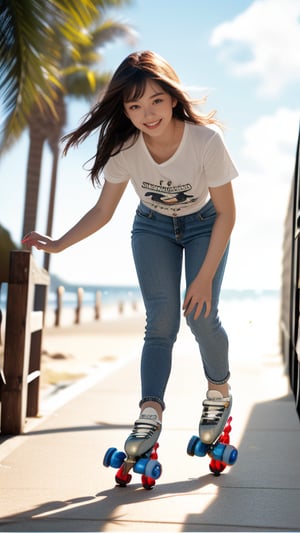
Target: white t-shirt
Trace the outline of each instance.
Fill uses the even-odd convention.
[[[131,180],[136,192],[144,204],[154,210],[169,216],[182,216],[196,212],[206,204],[209,198],[209,187],[217,187],[227,183],[237,176],[238,172],[231,158],[219,132],[213,127],[197,125],[185,122],[184,132],[178,148],[171,158],[160,164],[155,161],[148,150],[141,132],[134,145],[111,157],[104,168],[104,176],[107,181],[113,183],[118,183]]]

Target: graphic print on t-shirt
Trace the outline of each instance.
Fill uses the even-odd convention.
[[[178,206],[178,204],[182,204],[186,205],[191,203],[196,200],[193,195],[187,194],[192,188],[191,184],[177,185],[172,186],[172,181],[170,180],[167,181],[161,180],[159,185],[143,181],[142,184],[142,188],[147,190],[144,196],[146,201],[145,203],[149,204],[149,199],[156,203],[160,203],[161,208],[164,204],[168,210],[171,206]]]

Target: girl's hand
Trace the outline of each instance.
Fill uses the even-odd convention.
[[[30,248],[33,246],[39,250],[42,250],[48,253],[56,253],[60,251],[57,241],[47,236],[45,236],[34,231],[33,231],[24,236],[22,242],[26,247]]]
[[[205,311],[204,316],[206,319],[209,315],[211,310],[211,304],[212,284],[211,280],[208,281],[201,278],[201,275],[198,275],[188,288],[184,301],[183,305],[184,315],[186,317],[191,314],[194,309],[195,310],[194,317],[196,321],[200,315],[205,303]]]

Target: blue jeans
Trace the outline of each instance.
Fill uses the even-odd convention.
[[[184,260],[185,268],[186,286],[188,287],[198,273],[205,258],[216,216],[215,208],[210,200],[201,210],[193,214],[180,217],[169,217],[152,210],[141,203],[137,209],[132,232],[132,248],[137,273],[146,311],[146,328],[141,363],[141,374],[142,396],[140,405],[147,401],[156,401],[165,409],[164,396],[172,365],[172,350],[179,331],[181,311],[181,275]],[[204,318],[204,309],[198,319],[194,320],[192,312],[187,318],[187,322],[199,346],[205,375],[210,382],[217,384],[224,384],[229,380],[228,343],[227,335],[221,324],[218,315],[219,296],[228,253],[228,246],[214,277],[212,292],[212,308],[208,317]]]

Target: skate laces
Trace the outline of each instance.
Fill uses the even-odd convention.
[[[161,423],[158,419],[157,413],[154,409],[150,408],[146,408],[141,414],[139,419],[135,421],[135,423],[131,435],[138,439],[146,439],[151,438],[154,433],[161,427]]]
[[[207,393],[207,399],[203,401],[203,410],[201,420],[201,425],[217,425],[220,421],[223,416],[225,409],[229,408],[230,404],[230,397],[223,397],[221,393],[217,391],[209,390]]]

